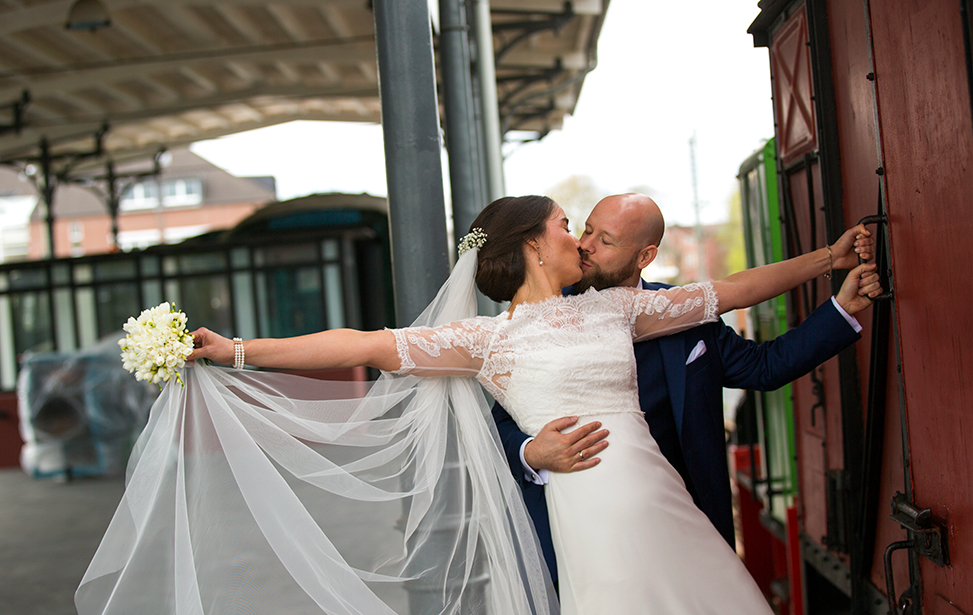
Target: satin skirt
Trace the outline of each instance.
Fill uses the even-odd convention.
[[[546,491],[558,568],[561,605],[563,615],[632,614],[755,615],[772,613],[768,603],[735,552],[727,544],[706,516],[696,507],[680,476],[661,453],[640,412],[583,416],[579,424],[598,419],[610,432],[610,446],[599,455],[602,463],[589,470],[572,473],[552,473]]]

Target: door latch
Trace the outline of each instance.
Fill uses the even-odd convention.
[[[907,530],[912,541],[912,548],[919,554],[926,557],[938,566],[942,567],[949,564],[947,537],[945,528],[932,520],[932,514],[929,508],[918,510],[901,492],[896,492],[892,499],[892,514],[890,518],[898,523]]]
[[[919,589],[913,580],[911,586],[897,599],[895,591],[891,558],[893,552],[902,549],[911,549],[941,567],[949,564],[948,542],[945,528],[933,521],[930,508],[918,509],[901,492],[896,492],[891,501],[892,513],[889,517],[908,531],[908,539],[891,543],[886,549],[884,559],[889,615],[911,612],[910,606],[914,604]]]

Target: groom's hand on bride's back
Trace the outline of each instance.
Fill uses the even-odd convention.
[[[609,431],[601,428],[601,423],[597,421],[587,423],[567,433],[561,432],[577,423],[579,417],[563,417],[550,422],[524,447],[524,459],[530,467],[536,471],[543,469],[554,472],[572,472],[591,468],[601,462],[597,455],[608,446],[607,436]]]

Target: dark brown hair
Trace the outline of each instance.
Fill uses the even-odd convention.
[[[531,195],[518,197],[504,197],[493,202],[483,209],[471,225],[471,229],[482,228],[488,238],[479,251],[476,285],[484,295],[497,302],[510,301],[525,281],[526,269],[523,253],[523,247],[526,241],[544,235],[546,222],[551,215],[556,204],[552,199],[544,196]]]

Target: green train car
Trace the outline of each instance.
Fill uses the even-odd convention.
[[[753,482],[754,492],[760,499],[764,509],[782,528],[786,521],[787,509],[793,505],[797,485],[792,396],[791,384],[780,389],[766,392],[750,392],[753,412],[752,423],[756,430],[756,448],[761,451],[761,458],[753,457],[760,470]],[[738,174],[748,268],[784,260],[784,255],[780,219],[778,187],[774,139],[770,139],[764,146],[742,163]],[[786,297],[781,296],[753,307],[750,311],[750,323],[754,339],[759,343],[776,338],[788,329]]]

